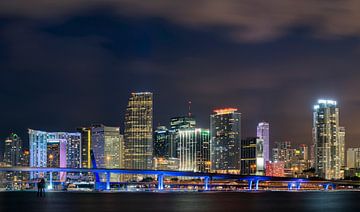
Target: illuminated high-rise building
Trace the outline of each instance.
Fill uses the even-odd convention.
[[[170,125],[170,129],[168,129],[169,149],[169,156],[173,158],[179,158],[178,152],[179,146],[179,130],[184,129],[194,129],[196,126],[196,121],[194,117],[195,116],[181,116],[179,117],[175,117],[171,118]]]
[[[227,108],[223,109],[214,110],[214,114],[211,115],[210,120],[210,132],[211,136],[210,145],[211,171],[219,173],[232,173],[236,174],[240,173],[240,155],[241,133],[241,115],[236,109],[232,108]]]
[[[28,130],[29,136],[29,141],[30,161],[30,167],[46,167],[47,165],[47,132],[30,129]]]
[[[264,157],[265,161],[269,161],[270,160],[269,151],[270,139],[269,134],[269,123],[265,122],[260,122],[257,127],[257,137],[263,140],[264,141],[263,145],[264,149]]]
[[[336,101],[330,100],[318,100],[317,104],[314,106],[313,119],[313,133],[314,149],[315,163],[314,161],[315,169],[315,173],[320,177],[326,179],[341,179],[341,167],[340,138],[339,134],[340,130],[339,123],[339,109]]]
[[[90,168],[92,167],[91,162],[91,129],[93,128],[89,127],[82,127],[77,129],[77,130],[81,135],[81,168]]]
[[[30,167],[61,167],[76,168],[80,168],[81,160],[80,155],[80,151],[81,133],[55,132],[48,132],[29,129],[29,140],[30,162]]]
[[[241,174],[244,175],[264,175],[265,166],[264,155],[263,143],[263,139],[258,138],[254,137],[255,138],[251,138],[243,139],[241,142]]]
[[[6,138],[5,142],[4,151],[3,162],[10,166],[21,166],[22,154],[22,141],[20,137],[16,134],[15,133],[11,133],[9,137]]]
[[[347,165],[346,163],[347,168],[352,169],[359,169],[360,167],[360,148],[348,148],[347,151]]]
[[[170,144],[169,133],[168,129],[164,126],[158,126],[155,131],[154,134],[154,140],[153,144],[154,154],[153,156],[157,158],[167,158],[169,157],[170,149]]]
[[[110,127],[102,125],[93,125],[91,132],[91,147],[93,151],[95,158],[97,168],[121,168],[121,153],[122,147],[120,131],[118,127]]]
[[[190,128],[186,129],[181,129],[178,131],[179,137],[178,153],[179,159],[179,170],[182,171],[207,172],[211,171],[210,170],[210,161],[209,140],[210,142],[209,130],[205,129],[197,128]]]
[[[345,131],[345,127],[339,127],[339,131],[338,135],[339,139],[339,143],[340,147],[339,146],[340,156],[340,161],[341,161],[340,163],[342,168],[346,167],[345,166],[345,133],[346,135]]]
[[[142,92],[140,93],[132,93],[129,100],[125,115],[125,131],[124,135],[125,145],[125,168],[130,169],[152,169],[153,151],[153,94],[149,92]]]

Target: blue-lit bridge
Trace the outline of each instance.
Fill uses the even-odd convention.
[[[288,187],[288,190],[300,190],[303,184],[309,183],[313,183],[323,187],[324,190],[333,189],[340,184],[351,185],[351,182],[339,181],[324,181],[326,180],[311,181],[307,179],[298,178],[280,177],[256,176],[229,174],[209,173],[205,173],[181,171],[157,170],[140,170],[120,169],[84,168],[43,168],[21,167],[7,167],[3,168],[0,168],[0,172],[15,172],[49,173],[49,182],[51,189],[53,184],[53,173],[58,173],[62,172],[71,173],[91,173],[95,176],[101,174],[106,175],[106,190],[110,190],[110,178],[111,174],[128,175],[145,175],[157,176],[157,190],[164,190],[164,177],[186,177],[203,179],[203,185],[204,190],[209,190],[210,188],[211,181],[216,180],[230,180],[243,181],[247,182],[247,189],[258,191],[260,182],[279,182],[286,183]]]

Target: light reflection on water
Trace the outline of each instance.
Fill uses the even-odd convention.
[[[66,212],[71,211],[84,212],[141,211],[245,211],[291,212],[302,211],[320,212],[343,211],[360,211],[360,192],[261,192],[247,193],[243,192],[233,193],[229,192],[225,193],[197,192],[151,192],[143,193],[139,192],[105,193],[62,193],[60,192],[48,193],[45,198],[37,198],[35,192],[0,192],[0,211],[12,211],[41,212],[45,211],[58,212]]]

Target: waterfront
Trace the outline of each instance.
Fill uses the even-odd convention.
[[[278,212],[289,211],[293,212],[298,211],[360,211],[360,205],[358,201],[360,197],[360,192],[340,191],[333,191],[329,192],[253,192],[249,193],[245,192],[153,192],[140,192],[100,193],[95,192],[85,193],[57,192],[49,192],[45,198],[38,198],[34,192],[0,192],[0,211],[21,211],[36,212],[49,211],[54,212],[81,211],[92,212],[133,211],[247,211],[261,211],[270,210]]]

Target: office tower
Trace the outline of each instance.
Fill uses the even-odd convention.
[[[256,138],[251,138],[243,139],[241,142],[241,174],[244,175],[264,175],[265,164],[264,160],[263,141],[262,139],[258,138],[254,137]]]
[[[193,129],[182,129],[178,131],[179,136],[178,151],[179,161],[180,159],[179,166],[179,170],[182,171],[196,171],[196,141],[195,130]]]
[[[267,161],[266,162],[266,169],[265,167],[266,172],[265,176],[278,177],[284,177],[285,175],[284,169],[285,163],[282,161],[275,162]]]
[[[175,158],[179,158],[178,152],[179,144],[179,135],[178,131],[181,129],[194,129],[196,126],[196,121],[194,117],[195,116],[182,116],[178,117],[175,117],[171,118],[170,125],[170,129],[168,129],[169,149],[169,157]]]
[[[102,125],[93,125],[91,132],[91,147],[93,151],[95,158],[97,168],[120,168],[121,164],[121,153],[122,155],[121,148],[122,148],[121,141],[120,131],[118,127],[110,127]]]
[[[341,179],[341,159],[340,150],[339,131],[340,133],[339,124],[339,109],[337,106],[337,102],[332,100],[319,100],[315,106],[314,104],[313,121],[313,137],[315,154],[315,173],[320,177],[326,179]]]
[[[28,130],[29,136],[29,141],[30,161],[30,167],[46,167],[47,165],[47,132],[30,129]]]
[[[352,169],[359,169],[360,167],[360,148],[348,148],[347,151],[347,168]]]
[[[241,132],[241,115],[236,109],[232,108],[226,108],[222,109],[214,110],[214,114],[211,115],[210,120],[210,128],[211,136],[210,147],[211,169],[212,172],[223,173],[231,173],[236,174],[240,173],[240,154]]]
[[[79,133],[64,133],[62,138],[66,140],[66,167],[71,168],[81,168],[81,134]]]
[[[170,142],[168,129],[164,126],[158,126],[154,133],[154,141],[153,145],[154,153],[154,157],[161,158],[168,158],[169,156],[170,150],[170,146],[169,142]]]
[[[209,129],[205,129],[197,128],[199,129],[195,129],[196,143],[196,161],[197,165],[196,171],[198,172],[202,172],[206,173],[211,171],[210,152],[210,133]]]
[[[289,162],[294,155],[294,152],[295,150],[291,148],[291,142],[289,141],[285,141],[283,142],[275,142],[275,148],[272,149],[272,161],[275,162],[282,161],[286,164]]]
[[[92,167],[91,162],[91,152],[90,154],[91,146],[91,127],[82,127],[77,129],[77,130],[81,135],[81,168],[90,168]]]
[[[179,159],[179,170],[182,171],[207,172],[209,172],[210,166],[210,162],[209,141],[210,137],[209,134],[209,130],[205,129],[197,128],[190,128],[186,129],[181,129],[178,131],[179,137],[178,153]]]
[[[30,167],[60,167],[79,168],[81,163],[80,154],[80,149],[81,133],[53,132],[48,132],[29,129],[29,140],[30,162]]]
[[[125,167],[128,169],[152,169],[153,139],[153,132],[152,128],[153,124],[153,94],[149,92],[142,92],[140,93],[132,93],[130,97],[126,111],[125,118],[125,131],[124,135],[125,143]]]
[[[269,123],[265,122],[260,122],[257,127],[257,137],[261,139],[263,139],[264,143],[264,157],[265,161],[269,161],[270,160],[269,153],[270,138],[269,135]]]
[[[341,168],[343,169],[345,166],[345,127],[339,127],[339,131],[338,135],[339,139],[339,146],[340,160]]]
[[[7,137],[5,141],[4,152],[3,162],[10,166],[21,166],[22,154],[22,143],[21,139],[17,134],[13,133],[11,133],[9,137]]]

